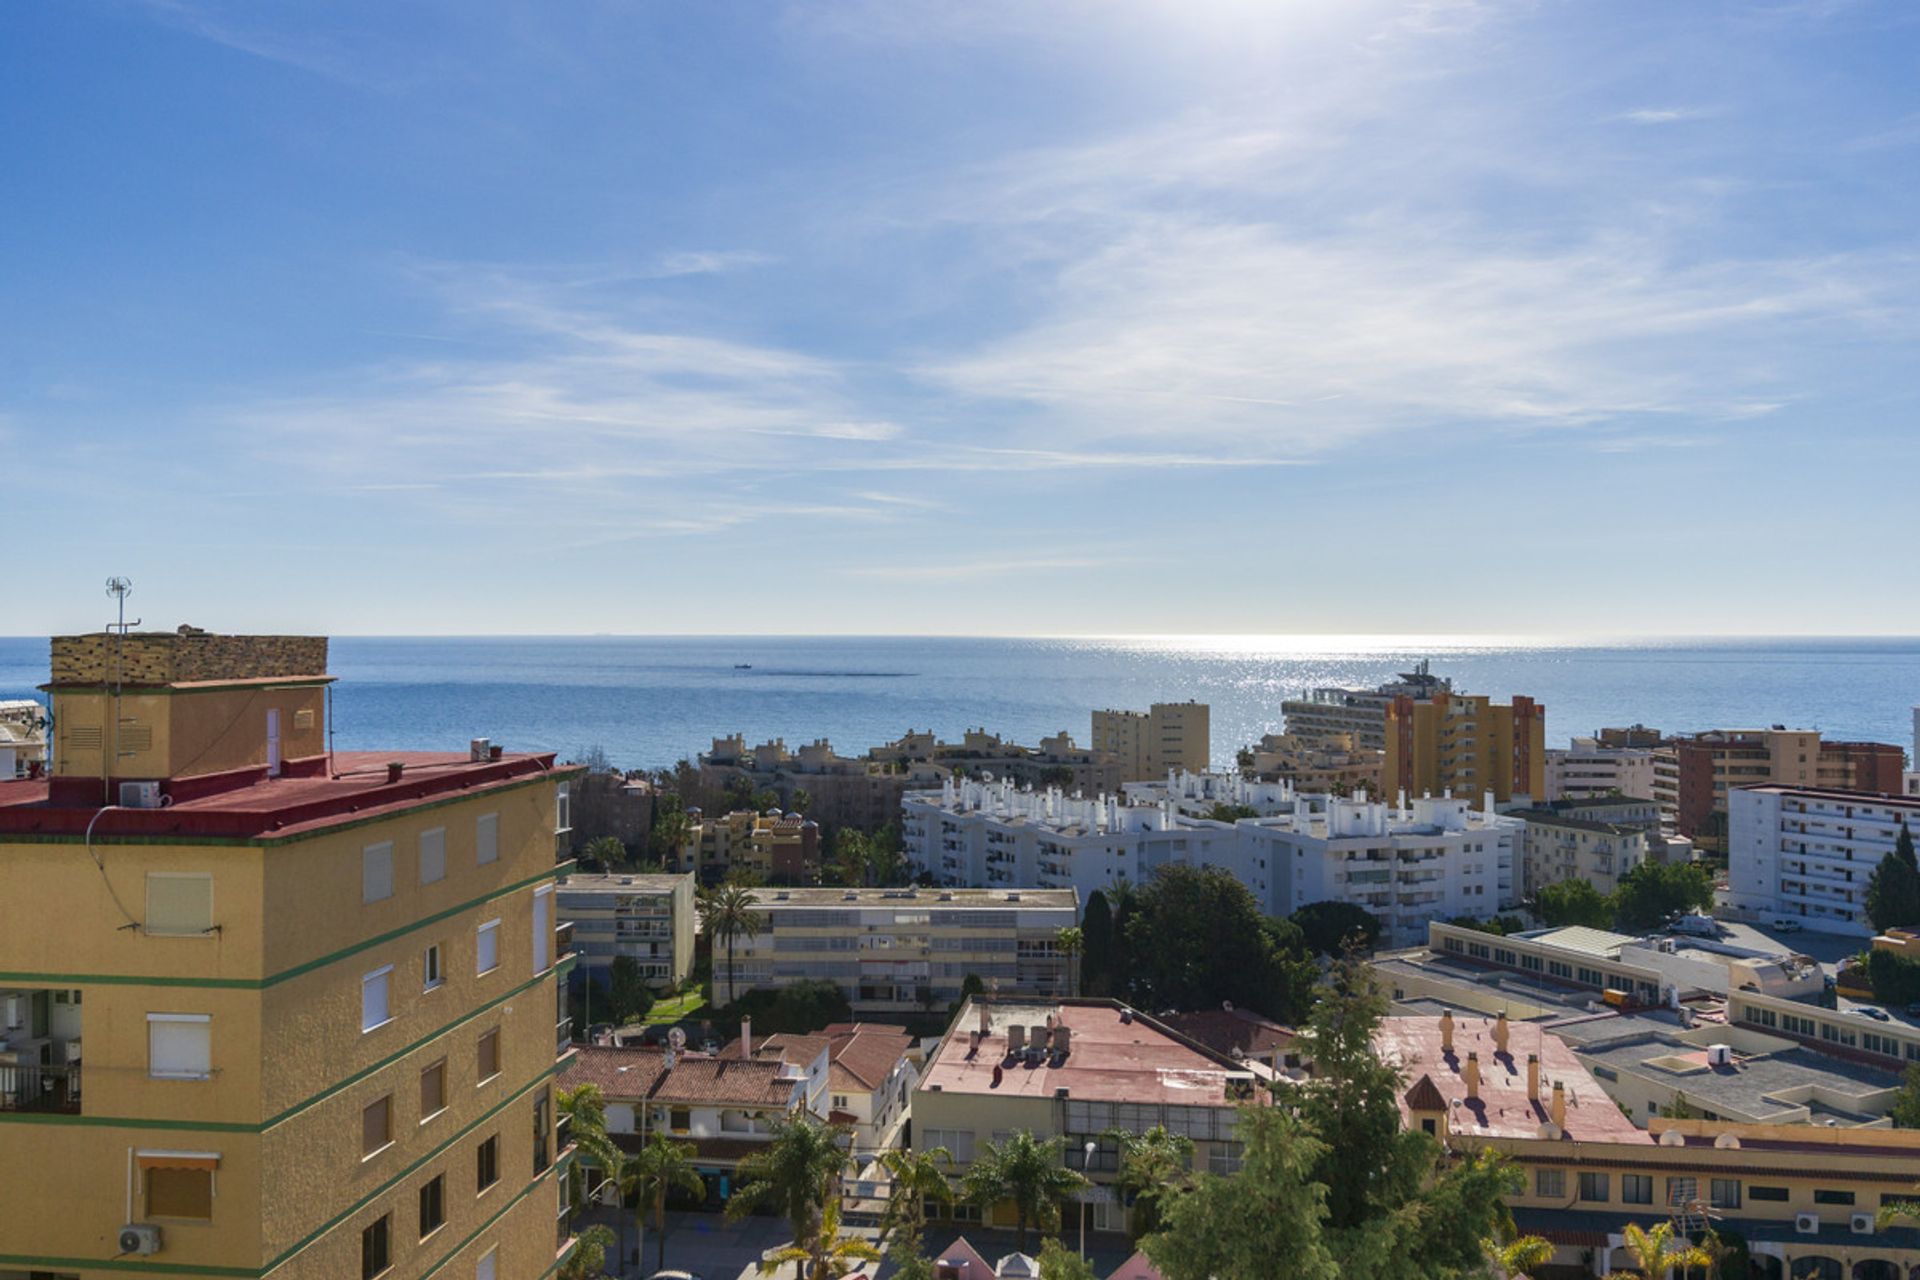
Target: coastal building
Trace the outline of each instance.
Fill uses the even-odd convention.
[[[47,710],[39,702],[28,699],[0,700],[0,781],[39,775],[46,768],[46,744]]]
[[[1883,858],[1892,851],[1902,825],[1920,833],[1920,799],[1835,789],[1769,784],[1732,791],[1729,821],[1729,906],[1764,918],[1788,920],[1805,928],[1866,938],[1874,932],[1865,912],[1867,882]]]
[[[1909,796],[1920,797],[1920,705],[1913,708],[1913,749],[1911,760],[1915,768],[1903,775],[1903,793]]]
[[[1289,782],[1265,782],[1237,773],[1194,773],[1186,771],[1170,771],[1164,780],[1127,783],[1122,790],[1122,807],[1150,810],[1164,803],[1176,816],[1206,818],[1221,810],[1245,811],[1252,816],[1267,817],[1295,811],[1301,793]]]
[[[958,1001],[966,978],[972,974],[1002,993],[1060,995],[1071,989],[1074,960],[1058,948],[1058,931],[1076,923],[1080,899],[1071,889],[848,889],[817,887],[754,889],[754,909],[761,925],[756,935],[734,940],[731,979],[740,991],[775,989],[806,979],[838,984],[858,1014],[921,1013]]]
[[[714,885],[740,872],[770,884],[813,884],[820,879],[820,841],[818,824],[798,812],[784,812],[776,807],[760,813],[744,809],[709,817],[696,807],[687,811],[690,824],[672,869],[694,875],[701,884]]]
[[[826,1054],[827,1076],[824,1119],[852,1128],[852,1150],[857,1158],[899,1146],[911,1098],[925,1056],[903,1026],[855,1022],[830,1024],[817,1033],[806,1035],[777,1033],[752,1044],[751,1056],[805,1064]],[[743,1041],[735,1041],[726,1052],[737,1052]]]
[[[557,846],[568,830],[571,771],[547,755],[509,754],[480,740],[456,752],[329,752],[326,741],[327,641],[317,637],[193,633],[54,637],[48,685],[58,740],[52,776],[0,784],[0,1168],[0,1268],[11,1274],[89,1280],[132,1274],[308,1278],[548,1275],[569,1243],[560,1173],[570,1156],[555,1125],[552,1082],[570,1054],[559,980],[572,961],[554,911]]]
[[[1190,701],[1181,703],[1153,703],[1147,712],[1108,709],[1091,712],[1091,748],[1095,755],[1112,761],[1121,771],[1121,782],[1162,777],[1172,770],[1206,772],[1210,767],[1210,706]]]
[[[1437,693],[1453,691],[1450,679],[1432,675],[1428,661],[1422,660],[1412,672],[1402,673],[1399,678],[1370,689],[1317,687],[1298,698],[1283,700],[1282,711],[1287,735],[1306,744],[1334,749],[1360,751],[1384,751],[1386,744],[1386,711],[1396,697],[1430,698]]]
[[[1352,733],[1329,733],[1313,739],[1289,734],[1264,736],[1251,751],[1251,772],[1256,778],[1267,781],[1284,781],[1305,792],[1350,795],[1364,788],[1377,794],[1381,788],[1384,754],[1380,749],[1359,749]]]
[[[1509,811],[1525,824],[1521,862],[1521,893],[1530,899],[1548,885],[1573,879],[1585,880],[1602,894],[1611,894],[1624,876],[1649,857],[1648,832],[1644,826],[1576,815],[1571,806],[1560,805]],[[1652,812],[1653,801],[1641,802]]]
[[[1724,847],[1722,832],[1733,790],[1763,784],[1876,792],[1900,792],[1904,754],[1897,745],[1873,743],[1823,741],[1818,731],[1786,729],[1777,725],[1770,729],[1718,729],[1680,738],[1657,750],[1656,760],[1667,759],[1674,782],[1670,794],[1657,797],[1672,805],[1666,821],[1682,835],[1700,838],[1717,851]]]
[[[1507,705],[1495,704],[1489,697],[1436,690],[1428,696],[1396,695],[1386,708],[1386,741],[1383,772],[1386,791],[1415,795],[1480,795],[1489,791],[1500,804],[1543,795],[1545,784],[1545,708],[1530,698],[1517,695]]]
[[[1042,1141],[1063,1138],[1065,1159],[1100,1187],[1111,1189],[1119,1168],[1119,1149],[1108,1135],[1117,1128],[1139,1132],[1158,1126],[1194,1140],[1194,1167],[1199,1172],[1230,1173],[1238,1168],[1240,1147],[1234,1136],[1240,1106],[1260,1102],[1266,1095],[1245,1065],[1115,1001],[1083,998],[1041,1002],[972,998],[963,1006],[933,1052],[912,1096],[915,1147],[944,1147],[955,1159],[954,1175],[962,1177],[985,1145],[1024,1129]],[[1090,1231],[1125,1230],[1126,1209],[1116,1194],[1092,1197]],[[1012,1206],[997,1206],[985,1215],[988,1227],[1013,1224]]]
[[[945,886],[1073,888],[1081,898],[1125,883],[1142,884],[1165,864],[1218,867],[1236,876],[1268,914],[1286,915],[1309,902],[1335,899],[1360,905],[1381,919],[1388,944],[1406,945],[1424,938],[1428,920],[1488,916],[1517,903],[1516,863],[1524,823],[1460,799],[1426,797],[1401,806],[1354,798],[1297,795],[1285,784],[1256,783],[1235,775],[1176,774],[1137,793],[1154,798],[1135,803],[1108,796],[1086,798],[967,780],[908,797],[901,826],[908,866]],[[1259,816],[1230,822],[1195,816],[1220,803],[1252,807]]]
[[[1588,799],[1617,796],[1651,799],[1654,795],[1654,748],[1650,746],[1608,746],[1595,737],[1574,737],[1569,748],[1547,750],[1545,766],[1544,797],[1548,802],[1564,799]]]
[[[676,874],[571,874],[562,878],[557,889],[558,918],[572,923],[575,949],[582,970],[603,973],[619,955],[633,959],[647,985],[659,989],[676,988],[692,974],[695,935],[694,876],[685,872]]]

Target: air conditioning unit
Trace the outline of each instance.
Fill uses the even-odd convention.
[[[490,755],[491,745],[489,738],[475,738],[470,741],[470,763],[482,763],[488,761]]]
[[[1850,1216],[1850,1226],[1853,1233],[1858,1234],[1872,1234],[1876,1227],[1876,1219],[1874,1214],[1856,1212]]]
[[[118,1244],[121,1255],[150,1255],[159,1252],[162,1246],[162,1233],[159,1225],[135,1223],[123,1226],[119,1232]]]
[[[1820,1218],[1818,1214],[1810,1213],[1800,1213],[1795,1215],[1795,1229],[1798,1234],[1817,1234],[1820,1228]]]
[[[161,784],[157,781],[124,781],[119,784],[119,805],[124,808],[147,809],[156,809],[162,807]]]

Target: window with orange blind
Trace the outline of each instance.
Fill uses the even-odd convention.
[[[180,1219],[206,1221],[212,1218],[214,1177],[219,1157],[213,1153],[138,1152],[135,1159],[144,1187],[146,1217],[154,1219]]]

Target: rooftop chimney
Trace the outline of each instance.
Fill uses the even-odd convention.
[[[1530,1101],[1539,1102],[1539,1059],[1537,1054],[1529,1054],[1527,1065],[1527,1095]]]
[[[1463,1076],[1469,1100],[1478,1100],[1480,1093],[1480,1073],[1477,1052],[1469,1051],[1463,1071]]]
[[[1443,1055],[1451,1055],[1454,1050],[1453,1036],[1454,1026],[1453,1020],[1450,1010],[1444,1010],[1440,1019],[1441,1046]]]
[[[387,781],[389,785],[400,782],[405,768],[404,762],[398,761],[392,761],[387,764]]]
[[[1564,1132],[1565,1128],[1565,1115],[1566,1107],[1564,1083],[1557,1080],[1553,1083],[1551,1097],[1551,1119],[1555,1126]]]
[[[743,1060],[750,1060],[752,1056],[752,1050],[751,1033],[752,1029],[750,1017],[743,1017],[741,1025],[741,1056]]]
[[[1503,1009],[1499,1014],[1494,1027],[1493,1036],[1498,1051],[1503,1054],[1507,1053],[1509,1048],[1509,1025],[1506,1013]]]
[[[988,1007],[983,1003],[978,1003],[978,1030],[983,1038],[990,1032],[990,1020]]]

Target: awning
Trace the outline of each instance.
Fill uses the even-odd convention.
[[[215,1171],[219,1165],[220,1157],[219,1153],[200,1152],[136,1151],[135,1156],[136,1165],[140,1170],[159,1169],[173,1169]]]

